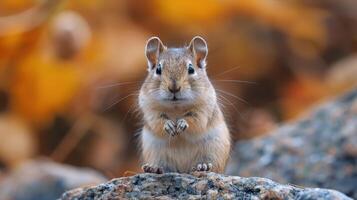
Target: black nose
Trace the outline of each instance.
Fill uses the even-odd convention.
[[[172,93],[174,94],[180,91],[181,87],[173,86],[171,87],[169,87],[168,90]]]

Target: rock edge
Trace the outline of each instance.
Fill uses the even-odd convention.
[[[246,178],[235,176],[228,176],[220,174],[199,172],[191,174],[168,173],[159,175],[155,174],[144,173],[129,177],[125,177],[114,179],[108,182],[91,187],[78,188],[64,193],[61,198],[63,200],[100,199],[105,200],[114,199],[248,199],[301,199],[324,199],[328,200],[336,199],[347,200],[352,199],[337,191],[328,189],[312,188],[305,188],[288,184],[284,185],[265,178],[253,177]]]

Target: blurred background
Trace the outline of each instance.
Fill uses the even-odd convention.
[[[146,62],[144,54],[145,41],[152,36],[159,36],[167,46],[182,46],[189,43],[193,36],[200,35],[206,39],[209,47],[208,64],[208,74],[220,94],[224,110],[234,141],[262,136],[281,123],[294,119],[313,105],[347,90],[357,83],[357,1],[353,0],[202,0],[191,1],[159,0],[119,0],[78,0],[74,1],[58,0],[0,0],[0,176],[25,161],[43,156],[57,162],[96,169],[109,178],[123,176],[127,172],[140,172],[140,165],[137,134],[142,126],[136,102],[137,93],[146,74]]]

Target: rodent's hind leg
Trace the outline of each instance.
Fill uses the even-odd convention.
[[[193,166],[192,171],[207,171],[205,172],[211,171],[213,167],[212,163],[201,163],[197,164],[194,168]]]
[[[147,164],[144,164],[142,167],[143,171],[146,173],[150,173],[163,174],[164,172],[163,168],[161,167],[151,165]]]

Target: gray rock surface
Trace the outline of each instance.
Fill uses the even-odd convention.
[[[134,176],[115,179],[105,183],[92,187],[85,187],[72,190],[63,194],[61,200],[84,200],[99,199],[104,200],[127,199],[219,199],[244,199],[246,200],[255,199],[318,199],[330,200],[335,199],[351,199],[341,193],[333,190],[304,188],[296,187],[289,185],[285,185],[279,184],[268,179],[255,177],[249,178],[245,178],[234,176],[228,176],[212,173],[197,172],[191,175],[187,174],[168,173],[159,175],[155,174],[139,174]]]
[[[317,107],[300,119],[294,122],[287,124],[276,130],[267,136],[251,140],[236,142],[230,164],[228,165],[227,174],[243,176],[262,176],[283,183],[290,183],[310,187],[319,187],[335,189],[342,192],[351,197],[357,199],[357,87],[356,89],[337,99]]]
[[[23,164],[0,180],[0,200],[51,200],[59,198],[64,191],[82,186],[92,185],[104,182],[104,181],[108,180],[98,173],[92,170],[74,167],[69,166],[52,162],[47,160],[40,159],[38,160],[34,160]]]

